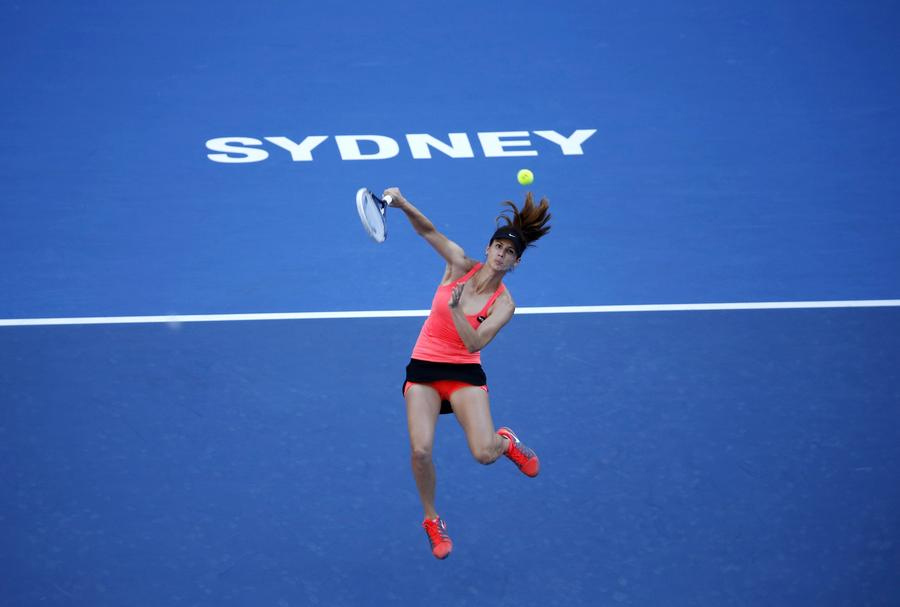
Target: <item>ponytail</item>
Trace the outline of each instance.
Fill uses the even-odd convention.
[[[497,218],[498,231],[494,236],[502,230],[517,232],[516,236],[521,236],[521,248],[518,252],[520,257],[523,251],[551,230],[551,226],[547,224],[551,218],[549,211],[549,202],[546,198],[542,198],[539,204],[535,205],[532,192],[528,192],[524,204],[520,210],[511,200],[503,203],[510,208],[504,210]],[[517,241],[518,237],[512,240]]]

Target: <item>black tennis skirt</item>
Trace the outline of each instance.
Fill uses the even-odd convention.
[[[407,382],[420,383],[426,383],[444,380],[460,381],[475,386],[483,386],[487,385],[486,375],[481,365],[477,363],[465,364],[435,362],[421,360],[412,358],[406,368],[406,376],[401,391]],[[449,401],[444,400],[441,404],[441,414],[448,414],[453,412]]]

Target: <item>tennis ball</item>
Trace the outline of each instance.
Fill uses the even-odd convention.
[[[522,169],[518,171],[517,176],[518,182],[522,185],[530,185],[534,180],[534,176],[531,170],[526,169]]]

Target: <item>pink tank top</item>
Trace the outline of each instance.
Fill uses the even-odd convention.
[[[469,272],[452,283],[438,287],[433,298],[430,314],[423,325],[413,350],[412,358],[429,361],[465,364],[481,362],[480,352],[469,353],[454,324],[448,304],[453,288],[461,282],[465,282],[484,265],[478,262]],[[473,328],[477,330],[481,322],[485,319],[490,308],[505,288],[502,282],[480,312],[466,317]]]

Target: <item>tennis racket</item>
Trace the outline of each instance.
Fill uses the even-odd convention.
[[[356,202],[359,215],[364,228],[371,238],[379,243],[384,242],[387,236],[386,221],[385,215],[387,206],[392,203],[392,196],[386,196],[383,200],[366,188],[360,188],[356,195]]]

